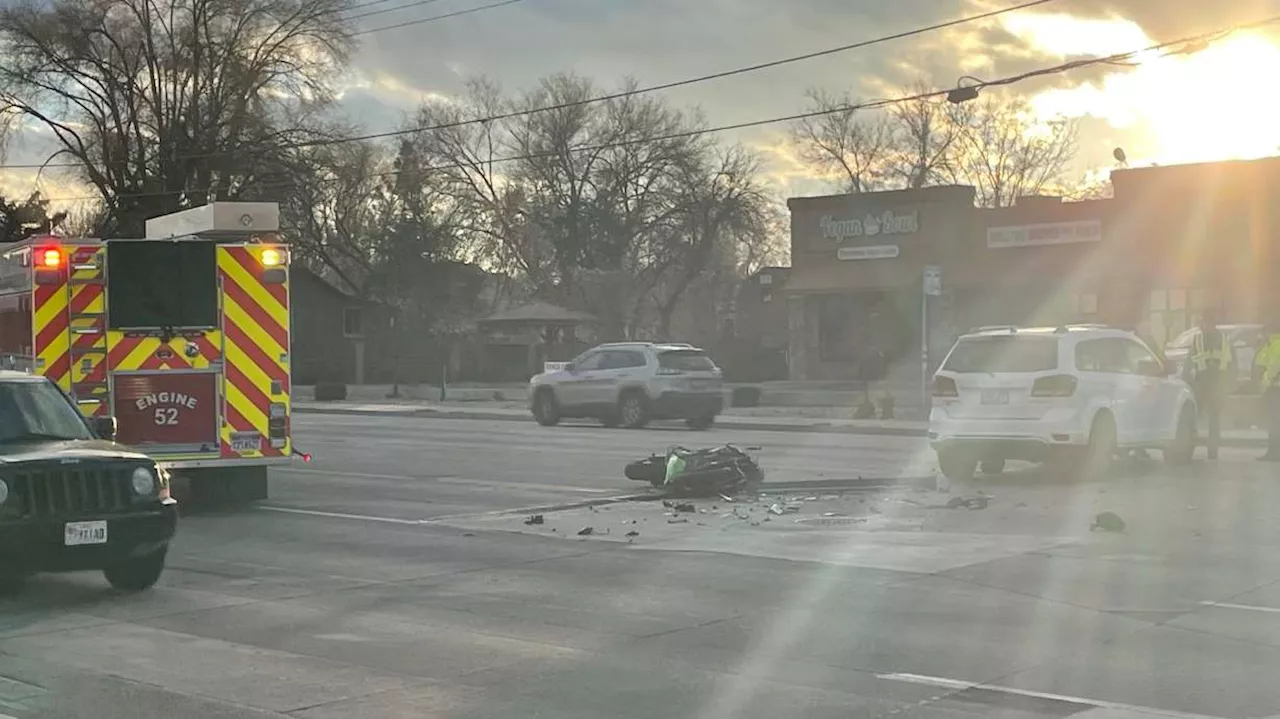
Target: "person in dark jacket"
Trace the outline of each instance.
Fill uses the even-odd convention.
[[[1217,311],[1208,308],[1202,315],[1199,332],[1195,335],[1188,362],[1190,384],[1195,395],[1199,414],[1207,423],[1208,435],[1206,445],[1209,459],[1217,459],[1221,438],[1221,414],[1226,392],[1227,369],[1230,365],[1231,351],[1228,336],[1219,329]]]

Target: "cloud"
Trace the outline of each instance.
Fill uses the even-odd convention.
[[[598,0],[532,0],[493,10],[364,35],[349,70],[337,81],[343,113],[370,132],[397,129],[421,101],[459,98],[469,77],[488,76],[512,93],[533,87],[540,78],[561,71],[593,78],[602,89],[617,87],[624,77],[634,77],[642,86],[663,83],[852,43],[1007,6],[1016,0],[647,0],[643,2],[602,2]],[[805,90],[815,87],[866,98],[887,97],[922,78],[937,88],[953,86],[962,74],[995,79],[1095,53],[1127,51],[1142,45],[1280,12],[1280,0],[1234,0],[1228,3],[1181,0],[1066,0],[1028,11],[743,75],[689,85],[662,93],[673,106],[700,110],[712,126],[794,114],[806,105]],[[1166,111],[1176,111],[1176,95],[1143,94],[1133,88],[1148,81],[1168,94],[1178,66],[1167,65],[1167,77],[1138,69],[1099,67],[1025,82],[1007,91],[1030,97],[1043,112],[1085,117],[1081,154],[1105,163],[1114,143],[1123,142],[1133,158],[1145,141],[1155,154],[1151,115],[1135,98]],[[778,125],[725,134],[724,139],[746,143],[774,160],[770,177],[788,187],[810,182],[780,151],[788,127]],[[364,29],[475,7],[477,0],[446,0],[360,20]],[[12,153],[9,161],[44,161],[33,148]]]
[[[1227,2],[1214,2],[1207,0],[1071,0],[1069,11],[1077,17],[1110,19],[1124,18],[1133,22],[1149,36],[1161,42],[1192,34],[1213,30],[1224,26],[1253,21],[1280,13],[1280,4],[1273,0],[1231,0]]]

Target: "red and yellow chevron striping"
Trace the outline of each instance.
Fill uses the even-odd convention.
[[[68,311],[70,334],[70,387],[82,412],[87,415],[105,415],[109,413],[107,377],[107,340],[105,322],[105,294],[103,266],[103,246],[98,244],[68,248],[70,277],[67,287],[69,295]]]
[[[271,281],[268,273],[285,271],[282,267],[265,268],[262,255],[265,250],[279,253],[281,249],[263,245],[219,246],[217,259],[223,292],[224,421],[222,431],[222,453],[224,457],[288,456],[291,451],[285,430],[278,442],[270,441],[272,420],[289,422],[289,316],[287,283]],[[260,450],[232,451],[232,435],[243,432],[255,433],[264,438]]]
[[[70,355],[68,297],[65,271],[50,272],[49,277],[57,280],[53,282],[35,284],[33,292],[33,346],[34,362],[36,372],[50,378],[66,391],[70,391]]]

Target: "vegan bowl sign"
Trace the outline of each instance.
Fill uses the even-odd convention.
[[[915,234],[919,229],[918,212],[896,213],[890,209],[879,213],[868,213],[860,218],[838,219],[830,215],[822,216],[819,220],[819,228],[823,238],[843,243],[855,238]]]

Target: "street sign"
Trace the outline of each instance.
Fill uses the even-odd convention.
[[[924,293],[930,296],[938,296],[942,294],[942,270],[940,266],[929,265],[931,266],[925,266],[923,271]]]

